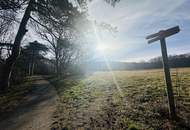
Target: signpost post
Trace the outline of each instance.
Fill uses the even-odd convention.
[[[149,44],[156,41],[160,40],[161,48],[163,63],[164,70],[165,74],[165,80],[167,87],[167,91],[168,101],[170,117],[173,119],[177,118],[176,117],[176,114],[174,98],[171,79],[170,72],[170,70],[168,60],[167,50],[165,38],[173,35],[179,32],[180,31],[179,26],[177,26],[166,30],[162,30],[157,33],[147,36],[146,39],[147,39]]]

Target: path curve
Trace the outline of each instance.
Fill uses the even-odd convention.
[[[55,112],[56,106],[56,100],[58,97],[55,89],[48,81],[43,78],[38,76],[39,77],[35,77],[35,80],[33,84],[33,88],[30,94],[25,97],[26,99],[24,103],[18,108],[17,108],[11,116],[4,120],[0,122],[0,130],[49,130],[51,129],[52,117],[54,110]]]

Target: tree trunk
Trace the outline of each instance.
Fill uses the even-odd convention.
[[[2,69],[1,75],[0,80],[1,78],[0,86],[1,84],[0,88],[3,92],[7,87],[8,85],[9,87],[10,81],[9,83],[11,72],[10,68],[11,70],[11,64],[4,64],[1,69]]]
[[[30,66],[29,67],[30,71],[29,76],[32,76],[34,71],[34,58],[35,60],[34,54],[34,50],[32,50],[32,54],[30,58],[30,65],[29,63]]]
[[[11,55],[8,57],[4,65],[3,66],[2,70],[3,70],[2,74],[0,78],[0,89],[3,90],[7,89],[9,86],[10,79],[13,66],[14,65],[16,60],[20,53],[20,48],[21,42],[26,32],[27,32],[26,27],[27,24],[30,17],[30,14],[32,10],[32,4],[34,1],[35,0],[30,0],[28,5],[26,9],[22,19],[16,36],[14,42]]]
[[[59,76],[59,62],[57,56],[56,58],[56,74],[58,78]]]
[[[28,71],[28,76],[32,75],[31,74],[31,62],[29,60]]]
[[[31,76],[35,75],[34,74],[34,69],[35,63],[33,61],[31,71]]]
[[[59,64],[58,51],[59,50],[55,49],[55,62],[56,72],[56,76],[59,77]]]

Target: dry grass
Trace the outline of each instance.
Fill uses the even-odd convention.
[[[112,76],[112,72],[97,72],[86,77],[82,79],[74,78],[69,78],[64,80],[53,82],[58,85],[56,87],[60,96],[59,105],[57,106],[57,110],[54,115],[55,122],[52,124],[52,128],[59,129],[67,129],[71,130],[75,129],[86,130],[120,130],[126,129],[126,130],[131,128],[135,129],[144,129],[157,130],[166,129],[187,130],[188,125],[190,121],[190,69],[189,68],[184,68],[180,69],[172,69],[172,75],[173,87],[175,95],[178,116],[181,118],[177,121],[170,121],[168,114],[166,89],[165,84],[163,71],[160,69],[152,70],[130,71],[114,71]]]

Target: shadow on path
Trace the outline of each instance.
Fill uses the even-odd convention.
[[[32,91],[25,97],[23,98],[26,98],[24,102],[12,113],[9,113],[8,116],[1,119],[0,120],[0,130],[46,130],[50,129],[51,122],[51,117],[54,111],[55,111],[57,94],[56,93],[55,89],[51,84],[50,86],[49,82],[41,77],[37,76],[38,77],[34,77]]]

